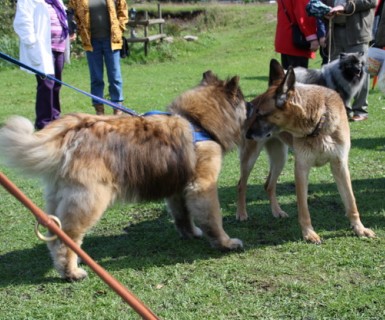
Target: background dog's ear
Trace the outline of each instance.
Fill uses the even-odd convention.
[[[270,64],[269,82],[268,85],[271,86],[275,81],[283,79],[283,78],[285,74],[283,67],[280,64],[276,59],[271,59]]]
[[[295,80],[295,75],[293,67],[290,66],[286,73],[286,74],[283,80],[277,89],[276,94],[276,106],[277,108],[281,108],[285,103],[287,99],[288,93],[290,91],[294,90]]]

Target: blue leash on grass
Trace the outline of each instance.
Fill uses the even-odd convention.
[[[132,116],[138,116],[138,114],[133,110],[112,102],[108,100],[101,98],[82,90],[68,84],[56,78],[51,75],[46,74],[23,63],[0,51],[0,58],[1,58],[9,62],[19,66],[34,73],[39,76],[43,78],[47,78],[61,84],[66,86],[87,96],[104,104],[108,105],[114,109],[119,110]]]

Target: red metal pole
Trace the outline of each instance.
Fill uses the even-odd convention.
[[[160,319],[133,294],[118,281],[99,265],[84,251],[64,232],[60,228],[53,219],[49,218],[46,213],[37,206],[0,171],[0,182],[3,187],[16,198],[35,215],[39,222],[41,224],[47,228],[56,235],[72,250],[107,284],[118,294],[145,320],[158,320]]]

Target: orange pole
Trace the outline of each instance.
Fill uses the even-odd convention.
[[[46,227],[55,234],[73,251],[107,284],[118,294],[145,320],[158,320],[160,319],[133,294],[99,265],[84,251],[64,232],[58,226],[53,219],[49,218],[45,212],[38,207],[0,171],[0,182],[3,187],[16,198],[35,215],[39,222],[41,224]]]

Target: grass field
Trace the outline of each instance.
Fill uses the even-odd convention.
[[[297,216],[292,153],[279,182],[278,193],[283,209],[291,215],[288,219],[278,220],[272,217],[263,184],[268,172],[266,154],[258,160],[249,182],[248,197],[249,221],[240,223],[235,220],[236,202],[236,186],[239,176],[239,164],[236,150],[225,157],[219,183],[219,192],[225,228],[229,235],[243,240],[245,249],[236,253],[221,253],[211,248],[206,240],[188,241],[180,240],[162,202],[142,204],[117,204],[108,210],[100,222],[86,236],[83,247],[95,260],[134,293],[162,319],[179,320],[222,319],[385,319],[385,97],[376,88],[369,95],[369,120],[361,123],[352,123],[350,165],[353,186],[363,223],[377,233],[376,239],[359,239],[352,232],[328,166],[311,170],[309,191],[309,205],[314,227],[323,239],[323,244],[318,246],[306,243],[302,239]],[[199,82],[204,71],[211,69],[222,78],[239,74],[244,93],[249,100],[266,89],[269,62],[271,58],[279,58],[273,48],[276,9],[274,5],[217,5],[205,7],[207,14],[193,23],[174,26],[177,30],[173,44],[151,47],[149,58],[144,58],[139,44],[133,48],[133,56],[122,61],[126,106],[140,112],[163,109],[176,96]],[[46,245],[35,237],[33,229],[35,218],[15,199],[0,187],[0,319],[139,319],[137,315],[86,266],[90,276],[80,283],[67,283],[60,279],[52,264]],[[35,78],[15,68],[0,69],[0,123],[13,114],[19,114],[34,120]],[[28,178],[0,165],[1,170],[39,206],[44,209],[41,184],[38,180]],[[88,68],[84,59],[65,66],[63,81],[85,91],[89,90]],[[64,86],[62,90],[62,108],[64,112],[92,112],[89,98]],[[183,42],[182,35],[195,34],[200,38],[195,42]],[[311,67],[319,68],[320,59],[311,60]]]

